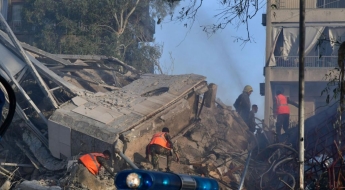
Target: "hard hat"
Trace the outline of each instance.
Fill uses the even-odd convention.
[[[253,89],[250,85],[246,85],[243,90],[243,92],[252,92],[253,90]]]

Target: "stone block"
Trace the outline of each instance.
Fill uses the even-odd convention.
[[[205,106],[210,108],[215,106],[215,103],[217,91],[217,85],[213,83],[211,83],[208,85],[208,89],[209,89],[205,94]]]

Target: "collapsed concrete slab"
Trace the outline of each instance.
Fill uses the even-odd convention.
[[[60,158],[68,157],[82,153],[98,151],[102,151],[106,149],[112,150],[113,143],[117,140],[120,134],[124,134],[129,138],[141,136],[143,131],[137,131],[136,129],[141,126],[154,126],[152,121],[157,120],[159,124],[167,121],[173,113],[182,114],[186,119],[182,125],[176,125],[176,122],[171,122],[170,126],[177,129],[173,131],[178,131],[190,123],[196,116],[199,99],[199,95],[207,91],[207,84],[204,76],[192,74],[171,76],[161,75],[145,74],[135,81],[119,90],[105,93],[96,93],[86,92],[82,94],[61,106],[53,113],[48,122],[49,148],[53,156]],[[169,115],[164,115],[169,108],[176,110]]]

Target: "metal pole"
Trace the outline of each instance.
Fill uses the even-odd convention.
[[[114,152],[118,154],[119,154],[119,156],[125,160],[133,169],[140,169],[125,155],[124,155],[122,151],[123,151],[123,146],[124,146],[123,142],[119,139],[117,139],[114,143]]]
[[[246,159],[246,164],[243,172],[241,178],[240,184],[238,190],[241,190],[243,186],[246,174],[249,164],[252,152],[252,149],[248,154],[247,161]]]
[[[272,104],[273,106],[272,100],[273,100],[272,96],[271,83],[270,68],[272,67],[269,67],[270,60],[272,49],[272,25],[271,21],[272,13],[272,9],[271,4],[272,6],[272,2],[271,0],[267,0],[266,15],[266,42],[265,63],[264,71],[265,81],[265,102],[264,117],[264,121],[265,125],[270,126],[270,118],[271,112],[270,108]]]
[[[139,169],[128,157],[121,152],[117,152],[133,169]]]
[[[304,70],[305,66],[304,65],[305,43],[305,0],[300,0],[300,13],[299,34],[300,38],[299,45],[299,106],[298,110],[299,122],[299,189],[302,190],[304,189],[304,91],[305,87]]]
[[[24,60],[24,61],[29,67],[39,86],[48,98],[54,107],[57,108],[58,106],[55,100],[52,95],[49,91],[47,85],[46,85],[41,77],[32,63],[29,59],[24,50],[18,41],[16,37],[12,31],[1,13],[0,14],[0,22],[4,27],[5,31],[12,42],[14,46],[22,56],[22,57]]]

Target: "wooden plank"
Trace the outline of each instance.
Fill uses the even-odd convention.
[[[57,75],[57,74],[50,70],[40,62],[35,59],[34,57],[29,54],[28,55],[28,56],[34,65],[37,67],[38,71],[46,77],[53,81],[59,85],[60,85],[66,88],[72,92],[76,93],[82,91],[81,89],[72,84],[68,82],[67,82]]]
[[[56,56],[63,59],[74,59],[89,60],[97,60],[106,59],[106,56],[96,55],[79,55],[63,54],[55,54],[55,56]]]
[[[7,166],[20,167],[35,167],[33,165],[29,164],[23,164],[11,163],[7,163],[1,162],[2,167],[3,166]]]
[[[81,65],[57,65],[59,66],[53,66],[48,68],[52,70],[57,70],[67,72],[79,71],[84,69],[99,70],[108,70],[112,71],[116,69],[109,68],[103,67],[105,66],[101,66],[95,65],[97,66]]]
[[[25,43],[21,43],[22,47],[26,50],[34,53],[38,55],[46,57],[54,61],[64,65],[71,65],[72,63],[57,56],[44,51],[35,47]]]

